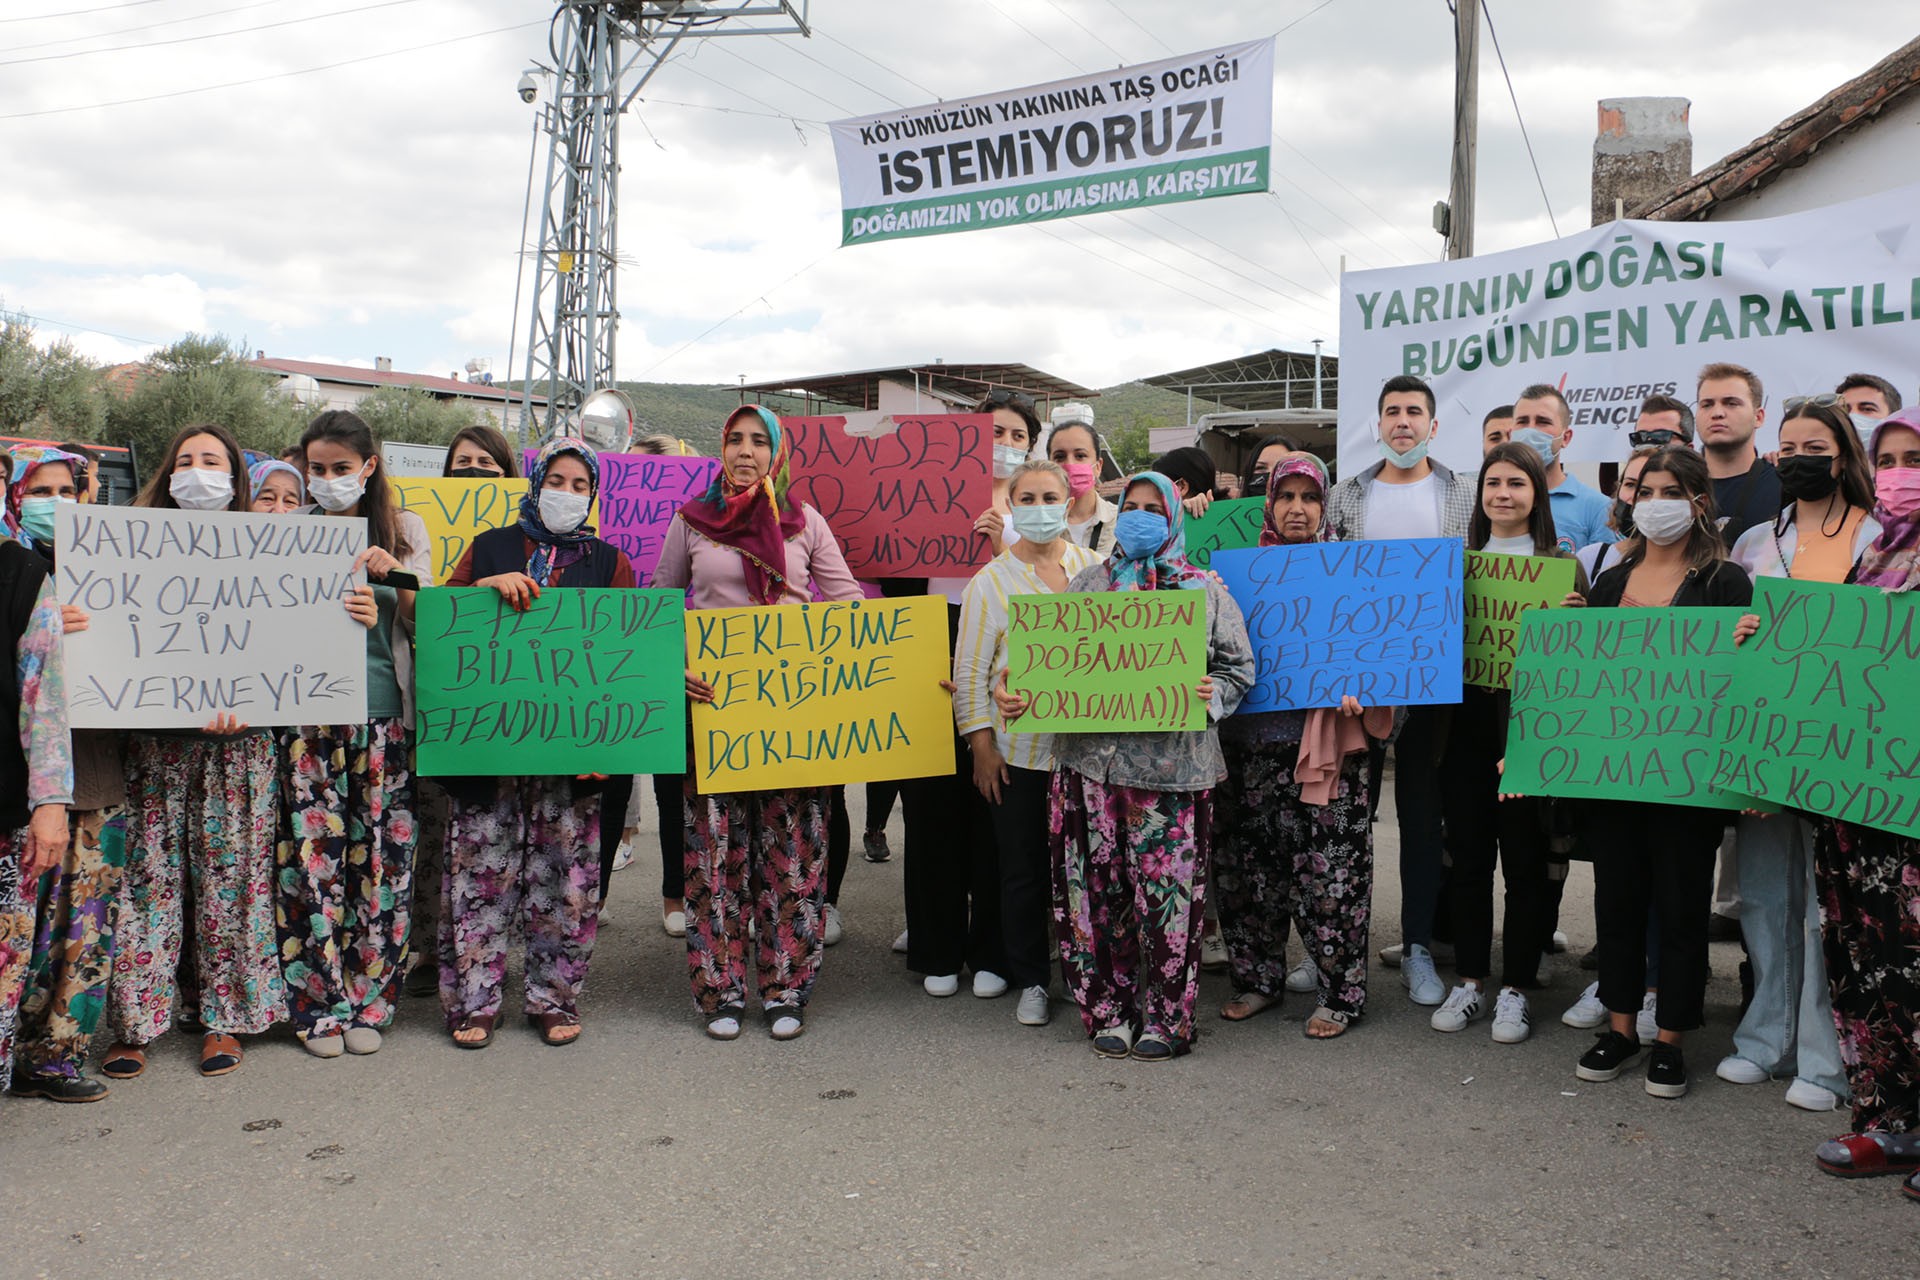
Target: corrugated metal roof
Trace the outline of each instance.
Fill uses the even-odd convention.
[[[518,402],[522,397],[518,391],[503,386],[463,381],[453,378],[308,361],[262,357],[248,362],[255,367],[271,372],[308,375],[319,381],[353,385],[411,387],[439,395],[490,400]],[[533,403],[546,404],[546,396],[536,394],[531,397]]]

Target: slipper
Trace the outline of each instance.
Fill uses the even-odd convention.
[[[1342,1010],[1338,1010],[1323,1006],[1316,1008],[1310,1016],[1303,1031],[1307,1038],[1315,1040],[1329,1040],[1345,1034],[1351,1024],[1354,1015]],[[1330,1034],[1314,1035],[1312,1028],[1316,1022],[1327,1024],[1336,1028]]]
[[[1917,1173],[1904,1182],[1902,1188],[1903,1195],[1916,1201],[1920,1201],[1920,1173]]]
[[[1907,1136],[1873,1132],[1848,1134],[1822,1144],[1816,1151],[1816,1163],[1821,1170],[1833,1176],[1848,1178],[1920,1174],[1920,1146],[1899,1141]],[[1898,1154],[1890,1153],[1887,1148],[1890,1142],[1898,1143],[1902,1149]]]
[[[233,1036],[215,1032],[209,1032],[204,1036],[199,1070],[203,1076],[212,1077],[228,1074],[237,1069],[241,1063],[243,1053],[240,1044]]]
[[[454,1033],[477,1030],[483,1033],[478,1040],[462,1040],[455,1037],[454,1042],[457,1048],[468,1050],[476,1050],[486,1048],[492,1042],[495,1019],[492,1015],[470,1015],[462,1020],[458,1026],[454,1028]]]
[[[146,1058],[143,1047],[123,1045],[114,1045],[105,1058],[101,1067],[102,1073],[114,1079],[129,1080],[139,1077],[146,1069]]]
[[[528,1020],[539,1032],[543,1041],[549,1046],[560,1047],[576,1043],[580,1037],[580,1021],[576,1013],[549,1011],[536,1014],[528,1014]],[[563,1037],[556,1035],[559,1030],[567,1027],[575,1028],[575,1035]]]
[[[1222,1019],[1231,1022],[1243,1022],[1280,1004],[1282,997],[1257,991],[1245,991],[1236,993],[1221,1009],[1219,1015]],[[1243,1012],[1230,1012],[1239,1006]]]

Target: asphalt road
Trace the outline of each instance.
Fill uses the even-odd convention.
[[[1920,1211],[1890,1178],[1849,1184],[1816,1173],[1810,1152],[1846,1123],[1786,1107],[1782,1085],[1736,1088],[1711,1076],[1733,1025],[1737,946],[1715,945],[1708,1027],[1692,1039],[1693,1093],[1679,1103],[1650,1099],[1635,1078],[1598,1086],[1576,1081],[1572,1066],[1590,1038],[1557,1022],[1586,980],[1567,955],[1534,1005],[1536,1035],[1522,1046],[1493,1045],[1484,1019],[1459,1036],[1435,1033],[1377,961],[1370,1016],[1334,1043],[1302,1038],[1310,996],[1238,1027],[1217,1020],[1225,978],[1206,976],[1198,1048],[1175,1064],[1107,1063],[1092,1056],[1074,1013],[1056,1001],[1052,1026],[1017,1026],[1012,998],[931,1000],[888,947],[902,926],[898,813],[892,864],[853,863],[843,896],[849,936],[829,953],[803,1039],[772,1043],[757,1020],[731,1045],[706,1040],[690,1007],[683,950],[656,923],[657,845],[614,881],[576,1046],[550,1049],[516,1021],[483,1053],[454,1050],[433,1008],[409,1005],[377,1056],[316,1061],[281,1033],[252,1040],[241,1071],[214,1081],[196,1075],[196,1036],[163,1039],[145,1076],[85,1108],[10,1097],[0,1108],[0,1277],[787,1276],[1739,1277],[1910,1276],[1920,1269]],[[1391,809],[1380,822],[1376,949],[1398,936]],[[1578,952],[1592,943],[1590,876],[1577,867],[1563,919]]]

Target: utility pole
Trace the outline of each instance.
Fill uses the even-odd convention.
[[[1475,183],[1477,155],[1478,22],[1480,0],[1452,0],[1455,19],[1456,63],[1454,126],[1448,206],[1447,257],[1454,260],[1473,256],[1474,246]]]

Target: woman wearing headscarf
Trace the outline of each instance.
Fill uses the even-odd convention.
[[[256,514],[288,514],[298,511],[307,501],[304,475],[301,470],[290,463],[274,459],[263,459],[250,465],[251,500],[248,510]]]
[[[513,924],[521,921],[525,931],[524,1002],[526,1014],[549,1046],[571,1045],[580,1035],[578,1004],[596,938],[599,906],[600,775],[446,779],[451,805],[440,929],[440,995],[452,1038],[464,1050],[489,1045],[499,1016]],[[585,520],[599,487],[598,455],[581,439],[557,436],[542,447],[531,468],[518,524],[478,534],[451,574],[447,585],[493,588],[508,606],[523,610],[546,588],[632,589],[638,581],[627,555],[597,537]]]
[[[90,1044],[103,1012],[111,968],[116,896],[125,860],[125,821],[119,810],[125,800],[124,741],[119,732],[77,729],[72,735],[74,779],[67,848],[56,867],[23,887],[26,904],[34,913],[34,928],[17,1033],[12,1092],[64,1102],[91,1102],[107,1096],[108,1086],[84,1073]],[[78,503],[88,490],[89,460],[79,454],[48,448],[16,450],[5,502],[6,525],[18,541],[53,568],[55,513],[61,505]],[[71,633],[87,627],[86,611],[71,605],[62,608],[64,630]]]
[[[1163,1062],[1188,1051],[1193,1040],[1200,940],[1213,826],[1213,791],[1227,776],[1217,725],[1234,712],[1254,680],[1255,666],[1244,618],[1224,587],[1185,560],[1182,506],[1168,478],[1147,471],[1126,482],[1109,557],[1071,579],[1069,592],[1188,591],[1200,594],[1206,619],[1206,674],[1194,690],[1206,708],[1206,727],[1200,730],[1056,733],[1048,816],[1055,881],[1054,915],[1064,971],[1097,1055]],[[999,703],[1010,720],[1025,712],[1027,699],[1009,690]]]
[[[1297,930],[1305,952],[1296,986],[1318,993],[1318,1003],[1304,1030],[1311,1039],[1338,1037],[1364,1010],[1373,863],[1368,760],[1369,741],[1388,738],[1394,721],[1392,708],[1364,709],[1349,696],[1337,707],[1231,716],[1220,729],[1227,775],[1216,793],[1217,838],[1213,878],[1234,993],[1220,1011],[1226,1021],[1243,1021],[1279,1003],[1287,983],[1286,953],[1289,930]],[[1260,546],[1298,545],[1325,540],[1326,470],[1313,454],[1285,455],[1268,473]]]
[[[1836,1027],[1852,1105],[1851,1132],[1821,1146],[1815,1156],[1820,1168],[1842,1177],[1905,1174],[1904,1193],[1920,1200],[1920,839],[1826,818],[1814,819],[1813,869],[1820,910],[1822,943]],[[1874,434],[1871,451],[1875,468],[1876,518],[1883,528],[1853,568],[1851,582],[1889,592],[1910,592],[1920,585],[1920,409],[1906,409],[1885,420]]]
[[[755,947],[759,996],[773,1039],[792,1040],[805,1031],[804,1013],[823,955],[829,789],[817,786],[701,795],[691,770],[684,786],[686,939],[693,997],[714,1039],[737,1039],[745,1013],[749,942]],[[723,428],[719,470],[709,490],[686,503],[666,531],[654,586],[690,590],[689,610],[804,604],[817,593],[829,602],[863,599],[830,527],[817,510],[789,498],[791,445],[776,414],[755,404],[736,409]],[[710,703],[711,687],[690,670],[686,679],[689,699]]]

